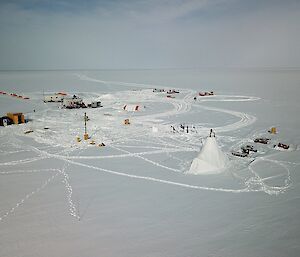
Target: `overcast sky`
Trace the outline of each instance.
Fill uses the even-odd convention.
[[[300,0],[106,0],[0,0],[0,69],[91,69],[176,68],[226,67],[300,67]]]

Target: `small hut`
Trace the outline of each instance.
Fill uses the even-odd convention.
[[[7,117],[11,119],[12,120],[14,124],[18,124],[25,123],[25,119],[23,113],[7,113]]]
[[[64,98],[63,101],[63,107],[66,108],[70,109],[79,108],[83,107],[83,100],[81,98],[74,95],[73,98]]]
[[[126,111],[131,112],[140,111],[141,109],[139,105],[129,104],[127,104],[123,106],[123,109]]]
[[[48,95],[44,96],[44,100],[45,104],[47,102],[63,102],[63,100],[65,97],[65,95],[57,94],[53,95]]]
[[[92,101],[90,105],[91,108],[95,108],[102,107],[101,102],[99,101]]]

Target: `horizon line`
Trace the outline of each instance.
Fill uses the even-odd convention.
[[[37,69],[33,68],[29,69],[28,68],[20,69],[0,69],[0,72],[19,71],[128,71],[149,70],[251,70],[256,71],[254,70],[260,71],[258,70],[281,71],[300,71],[300,67],[296,67],[290,66],[292,67],[268,66],[246,67],[229,66],[225,67],[219,66],[211,66],[207,67],[189,67],[181,68],[177,67],[153,68],[53,68]]]

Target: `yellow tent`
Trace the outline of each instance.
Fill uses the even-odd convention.
[[[25,123],[25,119],[23,113],[7,113],[7,117],[8,117],[12,120],[14,124],[18,124]]]

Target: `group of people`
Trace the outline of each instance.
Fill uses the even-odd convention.
[[[183,124],[181,124],[180,123],[179,128],[174,127],[176,126],[171,126],[171,129],[173,133],[178,132],[186,132],[184,133],[196,132],[197,134],[197,131],[194,125],[190,126]]]
[[[180,124],[179,127],[180,129],[179,130],[174,127],[176,126],[171,125],[171,130],[173,133],[178,132],[185,132],[187,133],[192,132],[196,132],[197,134],[197,131],[194,125],[193,125],[189,127],[188,125]],[[214,133],[213,129],[210,129],[209,137],[215,137],[215,131]]]

